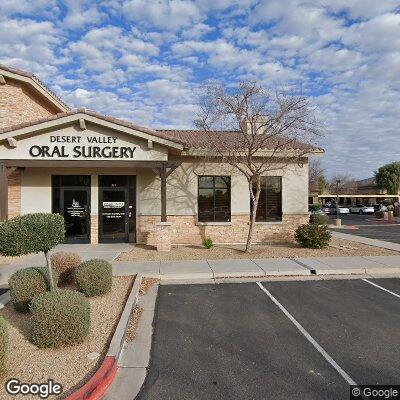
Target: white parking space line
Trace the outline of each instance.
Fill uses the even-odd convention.
[[[398,298],[400,298],[400,295],[385,288],[375,283],[370,281],[367,279],[362,279],[363,281],[380,289],[391,294],[392,295]]]
[[[339,366],[336,362],[316,341],[305,329],[289,312],[259,281],[257,284],[260,288],[280,309],[296,327],[303,335],[314,347],[336,370],[344,379],[349,385],[357,385],[355,381]]]

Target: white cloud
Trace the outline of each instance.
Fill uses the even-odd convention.
[[[88,25],[96,25],[108,17],[104,12],[101,12],[96,4],[90,1],[86,0],[65,0],[65,4],[68,10],[67,14],[62,22],[65,27],[69,29],[78,29]]]
[[[7,16],[12,16],[16,14],[29,15],[44,15],[49,17],[57,15],[59,11],[56,0],[1,0],[1,11],[0,20]]]
[[[319,106],[319,114],[323,118],[328,134],[322,145],[328,150],[324,161],[329,173],[352,171],[359,178],[369,174],[382,163],[398,158],[400,139],[397,128],[400,103],[400,0],[322,0],[316,1],[286,0],[67,0],[62,4],[53,0],[3,0],[1,4],[0,27],[0,61],[36,73],[65,97],[66,101],[76,106],[83,106],[149,126],[192,127],[194,104],[193,90],[210,77],[232,84],[242,79],[254,79],[269,87],[276,85],[298,89],[299,85]],[[361,138],[362,144],[354,152],[354,146]]]
[[[39,22],[27,19],[10,19],[8,20],[0,21],[0,42],[7,45],[0,46],[0,57],[3,62],[36,73],[40,72],[41,77],[46,77],[56,72],[55,64],[59,63],[55,53],[57,44],[61,42],[57,31],[52,22],[47,21]]]
[[[140,24],[155,27],[158,29],[175,30],[190,26],[201,19],[201,15],[199,10],[194,2],[185,0],[131,0],[124,3],[123,9],[127,18]]]
[[[385,51],[400,50],[400,14],[392,14],[387,14],[381,15],[364,22],[353,25],[347,29],[343,37],[343,42],[350,45],[358,48],[366,52],[380,52]]]

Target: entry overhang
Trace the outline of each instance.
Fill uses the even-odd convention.
[[[71,115],[66,115],[62,117],[20,128],[0,134],[0,160],[29,161],[37,165],[37,161],[46,161],[61,162],[78,161],[82,163],[86,161],[114,163],[119,161],[125,163],[141,161],[167,161],[169,151],[179,152],[183,149],[182,145],[157,136],[153,136],[149,130],[140,131],[131,127],[119,125],[111,121],[87,114],[78,112]],[[15,145],[9,146],[11,137]],[[81,129],[84,121],[85,129]],[[148,146],[150,141],[153,146]],[[23,163],[25,167],[27,163]]]

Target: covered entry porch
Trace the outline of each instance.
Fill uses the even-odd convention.
[[[57,212],[64,216],[66,223],[66,243],[136,243],[138,237],[144,236],[138,231],[138,220],[143,215],[152,215],[154,219],[154,234],[162,240],[162,245],[153,239],[153,244],[160,249],[165,249],[165,232],[168,228],[167,213],[167,194],[166,187],[168,176],[179,166],[180,162],[166,161],[110,161],[106,162],[92,161],[64,161],[61,167],[59,161],[29,160],[2,160],[0,164],[0,194],[1,198],[0,207],[1,220],[20,214],[35,212]]]

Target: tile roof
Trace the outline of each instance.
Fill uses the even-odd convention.
[[[66,117],[82,113],[102,120],[143,132],[157,137],[184,145],[184,143],[178,139],[172,138],[162,132],[154,130],[122,120],[113,117],[107,116],[91,111],[84,109],[77,109],[66,112],[59,113],[43,118],[37,119],[32,121],[26,122],[11,126],[0,129],[0,135],[9,132],[27,127],[38,125],[42,123],[53,121]]]
[[[215,146],[215,147],[227,149],[237,149],[246,147],[246,141],[242,131],[212,131],[190,130],[172,130],[158,129],[156,130],[170,137],[181,141],[189,147],[200,149],[209,149]],[[307,150],[314,151],[323,150],[312,145],[298,141],[275,137],[276,138],[271,138],[263,145],[263,149],[268,150],[272,150],[281,145],[282,149],[299,150]],[[263,139],[261,135],[259,139]]]
[[[38,125],[42,123],[49,122],[80,113],[84,114],[125,127],[140,131],[172,142],[180,144],[187,148],[205,149],[211,149],[215,147],[221,148],[221,143],[226,150],[245,148],[245,139],[240,131],[214,131],[186,130],[152,129],[137,125],[130,122],[83,109],[76,109],[66,112],[60,113],[28,122],[26,122],[0,129],[0,135],[9,132],[27,127]],[[318,151],[320,149],[314,146],[294,140],[289,142],[287,139],[281,142],[283,149],[288,149]],[[280,141],[278,138],[270,139],[263,148],[267,150],[276,148]]]
[[[64,109],[70,110],[70,107],[53,91],[42,81],[35,75],[31,73],[15,68],[10,67],[3,64],[0,64],[0,70],[1,70],[12,73],[13,74],[22,76],[31,79],[38,85],[54,99],[64,107]]]

